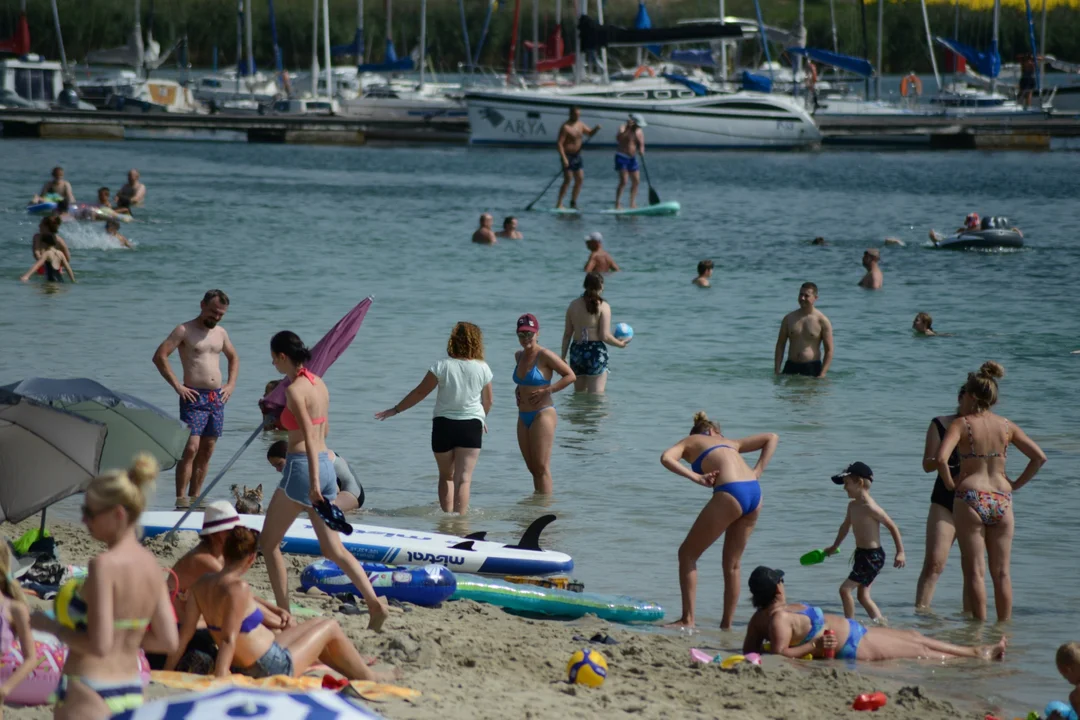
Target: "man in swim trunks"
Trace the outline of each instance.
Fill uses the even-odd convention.
[[[523,239],[523,234],[517,229],[518,225],[516,217],[512,216],[507,216],[503,222],[503,229],[495,234],[498,238],[519,240]]]
[[[865,289],[878,290],[882,288],[883,284],[883,274],[880,268],[880,252],[877,248],[866,249],[862,258],[862,264],[867,272],[857,285]]]
[[[154,353],[153,361],[162,376],[179,395],[180,419],[189,426],[191,433],[181,459],[176,467],[176,507],[188,507],[199,495],[216,442],[222,433],[224,408],[236,385],[239,368],[239,357],[226,331],[218,325],[229,307],[229,298],[222,290],[208,290],[201,302],[201,311],[198,317],[176,327]],[[183,383],[178,380],[169,364],[169,356],[178,348],[183,370]],[[220,357],[224,353],[228,363],[228,381],[221,384]]]
[[[44,184],[39,195],[35,196],[32,200],[33,204],[45,201],[45,196],[50,195],[56,195],[60,196],[67,202],[68,206],[74,205],[76,201],[74,197],[72,188],[69,182],[64,179],[64,171],[62,167],[57,166],[52,169],[52,179]]]
[[[610,253],[603,248],[603,240],[601,232],[591,232],[585,239],[585,244],[590,251],[590,255],[584,267],[584,272],[616,272],[621,270]]]
[[[600,125],[590,128],[580,120],[580,111],[576,106],[569,109],[569,118],[560,128],[557,144],[557,149],[562,163],[564,180],[559,192],[556,209],[562,209],[564,197],[573,178],[574,184],[571,200],[571,208],[576,208],[584,177],[583,170],[583,162],[580,154],[583,144],[583,139],[586,134],[591,138],[601,129]]]
[[[490,213],[483,213],[480,217],[478,229],[472,234],[472,242],[482,244],[497,244],[496,234],[492,231],[493,217]]]
[[[782,322],[774,354],[774,373],[780,375],[785,348],[790,341],[787,362],[783,364],[782,374],[792,374],[823,378],[830,367],[833,355],[833,337],[831,323],[828,318],[814,307],[819,294],[816,284],[808,282],[801,285],[798,300],[800,308],[786,315]]]
[[[127,214],[131,214],[131,207],[138,205],[142,205],[145,199],[146,193],[146,186],[140,182],[140,173],[135,169],[131,169],[128,174],[126,184],[122,186],[116,196],[114,205],[117,212],[121,212]]]
[[[642,129],[648,125],[640,114],[634,113],[629,115],[627,122],[619,128],[616,138],[617,142],[617,150],[615,156],[615,169],[620,177],[616,193],[615,208],[620,210],[622,193],[629,177],[631,183],[630,196],[630,208],[635,208],[640,176],[637,155],[645,153],[644,137]]]

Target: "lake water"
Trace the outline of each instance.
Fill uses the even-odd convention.
[[[222,287],[233,300],[224,324],[241,356],[240,378],[210,472],[218,470],[260,420],[256,402],[272,377],[268,339],[277,330],[294,329],[310,344],[368,293],[377,298],[354,344],[326,376],[333,394],[331,445],[350,460],[367,491],[369,522],[459,534],[481,530],[508,542],[545,511],[559,516],[543,537],[547,546],[571,553],[587,589],[648,597],[679,614],[676,549],[709,493],[661,468],[659,453],[687,433],[693,412],[704,408],[733,436],[773,430],[782,442],[762,481],[766,507],[744,558],[744,578],[759,563],[783,568],[791,595],[840,612],[836,590],[848,571],[843,558],[802,569],[798,556],[832,541],[847,499],[827,478],[857,459],[875,468],[874,496],[901,526],[910,565],[882,571],[873,595],[892,623],[965,643],[1009,633],[1013,644],[1004,666],[894,664],[872,670],[925,683],[942,693],[1023,713],[1067,692],[1053,665],[1056,645],[1077,638],[1080,592],[1074,535],[1078,503],[1074,478],[1079,452],[1080,323],[1074,288],[1080,255],[1075,229],[1077,156],[1065,154],[889,153],[649,153],[649,168],[662,200],[679,199],[685,211],[676,218],[565,217],[520,212],[558,168],[553,153],[432,147],[385,149],[182,143],[72,143],[4,140],[0,181],[0,322],[2,383],[28,376],[90,376],[176,412],[177,399],[150,362],[155,348],[174,325],[196,316],[203,291]],[[999,409],[1045,448],[1050,462],[1016,498],[1015,619],[1002,628],[970,623],[960,615],[960,557],[955,549],[935,599],[936,616],[915,616],[912,608],[932,479],[920,471],[923,437],[932,416],[949,411],[967,373],[989,358],[1006,366]],[[609,392],[602,399],[557,395],[559,422],[553,460],[555,496],[535,499],[516,442],[512,383],[515,318],[525,311],[538,315],[542,343],[558,349],[565,307],[581,291],[584,234],[599,229],[625,272],[609,277],[605,293],[616,321],[631,322],[637,334],[628,350],[611,349]],[[447,332],[458,319],[481,325],[495,379],[495,401],[466,519],[447,518],[437,508],[435,464],[428,449],[432,400],[382,424],[371,415],[397,402],[444,352]],[[99,226],[64,226],[79,284],[50,292],[15,280],[31,263],[29,244],[36,222],[20,209],[56,164],[63,164],[80,200],[90,200],[102,183],[116,190],[129,167],[139,167],[149,188],[149,205],[124,231],[138,244],[136,252],[108,249]],[[807,279],[820,285],[820,308],[834,322],[837,356],[826,381],[773,377],[772,358],[778,323]],[[927,228],[952,229],[968,211],[1007,216],[1023,229],[1030,247],[1008,254],[936,252],[926,247]],[[699,617],[707,645],[737,647],[743,634],[713,631],[721,612],[721,553],[717,546],[700,561]],[[479,211],[518,215],[526,240],[481,248],[468,242]],[[231,483],[273,487],[278,479],[263,459],[268,440],[256,442],[213,494],[224,498]],[[609,153],[587,151],[583,206],[600,209],[615,188]],[[882,249],[885,289],[873,294],[857,289],[862,249],[898,236],[907,247]],[[924,309],[950,338],[913,338],[910,320]],[[691,287],[695,264],[706,257],[717,263],[710,291]],[[168,508],[173,497],[171,472],[159,482],[155,507]],[[1008,461],[1014,478],[1025,462],[1018,451]],[[738,623],[752,614],[744,587]],[[58,514],[76,520],[76,503],[67,501]],[[825,248],[807,244],[817,234],[830,240]]]

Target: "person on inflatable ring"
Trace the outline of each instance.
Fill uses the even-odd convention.
[[[5,660],[4,675],[9,666],[6,662],[17,638],[19,647],[27,649],[22,653],[23,662],[0,684],[0,706],[34,671],[39,663],[39,658],[30,623],[30,612],[24,595],[20,586],[11,573],[11,554],[7,542],[0,542],[0,614],[0,654]]]
[[[980,228],[980,217],[978,213],[973,212],[966,215],[963,226],[957,229],[957,233],[979,230]]]

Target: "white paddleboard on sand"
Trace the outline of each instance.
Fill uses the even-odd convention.
[[[555,515],[546,515],[533,522],[515,546],[484,540],[486,533],[480,532],[463,537],[370,525],[353,524],[354,533],[340,536],[345,548],[359,560],[390,565],[418,565],[441,564],[455,571],[499,576],[508,575],[536,576],[569,573],[573,568],[573,559],[567,554],[539,549],[539,537],[544,528],[555,519]],[[280,547],[284,553],[318,556],[322,555],[312,524],[306,516],[302,516],[291,525]],[[148,538],[166,533],[179,521],[184,513],[172,511],[149,511],[142,514],[140,521]],[[181,530],[198,531],[202,528],[203,514],[195,511],[180,526]],[[259,515],[240,515],[242,525],[261,531],[264,516]]]

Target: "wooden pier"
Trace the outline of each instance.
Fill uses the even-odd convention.
[[[1048,150],[1057,146],[1078,148],[1080,141],[1080,117],[1032,113],[1004,113],[996,115],[967,116],[925,115],[879,116],[875,115],[832,117],[822,114],[814,117],[823,135],[824,145],[920,145],[937,149],[1003,149]]]
[[[273,143],[293,143],[361,145],[371,142],[388,143],[464,143],[468,141],[468,126],[466,121],[455,123],[419,121],[377,122],[341,116],[305,116],[241,114],[185,114],[157,112],[65,111],[17,109],[0,109],[0,124],[3,137],[28,137],[105,140],[142,139],[215,140]]]

